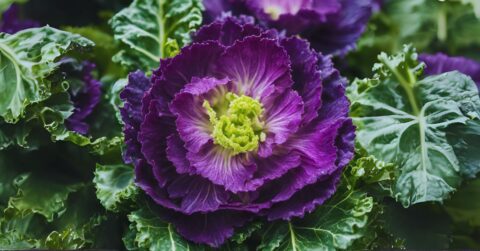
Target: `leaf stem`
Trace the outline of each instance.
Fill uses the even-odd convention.
[[[382,60],[385,65],[388,66],[400,83],[400,84],[405,91],[407,95],[408,100],[412,108],[413,114],[413,115],[417,116],[420,112],[419,106],[415,97],[415,95],[413,91],[413,87],[415,86],[416,82],[416,77],[412,73],[410,69],[407,69],[408,77],[408,79],[406,79],[398,72],[396,68],[389,64],[388,60]]]
[[[292,245],[292,250],[295,251],[297,250],[296,245],[296,238],[295,238],[291,222],[289,221],[288,223],[290,234]]]
[[[163,18],[164,12],[164,8],[163,4],[165,4],[165,2],[158,0],[157,2],[159,10],[158,8],[158,10],[159,12],[157,16],[157,20],[159,31],[159,41],[160,39],[159,50],[160,58],[164,58],[165,57],[164,53],[164,46],[166,42],[165,35],[165,22]]]

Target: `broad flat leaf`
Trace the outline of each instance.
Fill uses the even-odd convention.
[[[344,193],[338,193],[324,205],[320,206],[311,214],[307,215],[302,219],[295,219],[289,222],[283,221],[279,221],[268,224],[268,228],[264,230],[261,243],[257,250],[330,250],[345,249],[349,247],[355,240],[360,238],[368,220],[368,215],[371,211],[373,206],[373,199],[362,192],[350,190]]]
[[[133,200],[138,191],[134,183],[135,174],[134,173],[133,167],[126,165],[99,165],[98,163],[95,172],[95,176],[93,181],[95,185],[97,197],[105,208],[112,211],[118,211],[120,205],[124,204],[129,201]]]
[[[133,70],[140,69],[148,71],[158,67],[161,58],[169,57],[174,55],[185,45],[190,41],[190,33],[200,25],[202,21],[202,16],[201,12],[203,8],[200,0],[134,0],[132,4],[118,13],[110,20],[110,24],[114,32],[115,38],[125,44],[129,48],[119,52],[112,60],[119,62]]]
[[[472,119],[478,119],[480,106],[480,100],[477,88],[471,78],[457,72],[451,72],[418,80],[418,76],[421,72],[422,64],[417,63],[415,50],[407,45],[403,52],[390,57],[385,54],[379,56],[380,63],[374,66],[375,75],[373,79],[357,80],[347,90],[352,103],[351,115],[357,127],[357,139],[361,146],[366,149],[368,153],[383,161],[395,164],[399,169],[395,191],[396,198],[406,207],[412,204],[429,201],[441,201],[448,197],[460,183],[469,166],[461,163],[446,135],[448,126],[465,124]],[[476,174],[479,169],[467,171]],[[474,145],[480,144],[477,140]]]
[[[475,178],[477,173],[480,168],[480,124],[480,120],[470,120],[464,125],[462,124],[449,127],[447,133],[447,138],[449,142],[453,147],[461,166],[463,166],[461,171],[464,176],[471,178]]]
[[[58,65],[55,60],[76,47],[84,47],[93,46],[92,42],[80,36],[48,27],[43,27],[24,30],[13,35],[9,35],[4,33],[0,34],[0,116],[4,118],[6,122],[15,123],[22,116],[26,106],[30,104],[39,102],[49,97],[51,92],[51,83],[47,78],[55,70]]]
[[[193,246],[180,236],[176,232],[173,225],[160,219],[156,212],[151,211],[150,207],[147,206],[143,208],[133,212],[128,215],[128,218],[131,223],[130,227],[135,233],[133,242],[135,247],[136,247],[140,250],[149,250],[153,251],[160,250],[168,250],[175,251],[190,250]],[[130,233],[130,238],[134,236]]]

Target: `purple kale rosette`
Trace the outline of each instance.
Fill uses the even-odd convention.
[[[30,20],[24,20],[20,19],[19,14],[19,6],[15,4],[12,4],[3,14],[0,23],[0,32],[3,32],[11,34],[15,33],[22,30],[30,28],[39,27],[40,25],[38,22]]]
[[[451,57],[441,53],[431,55],[429,54],[420,54],[419,59],[426,64],[425,74],[430,75],[435,75],[451,71],[458,71],[462,73],[471,77],[480,89],[480,62],[470,59],[463,57]]]
[[[357,40],[365,30],[368,21],[376,5],[372,0],[204,0],[206,19],[210,20],[214,17],[218,17],[223,12],[232,12],[235,14],[247,14],[255,16],[260,22],[266,26],[276,28],[280,30],[285,30],[288,35],[294,35],[299,34],[304,38],[311,42],[312,47],[326,54],[342,55],[354,48]]]
[[[85,121],[100,101],[101,95],[101,83],[91,74],[96,67],[92,62],[84,61],[80,63],[70,57],[65,59],[62,59],[61,70],[66,73],[70,84],[69,90],[70,97],[74,107],[72,115],[66,120],[65,124],[68,129],[83,135],[88,134],[89,126]]]
[[[181,235],[192,241],[218,247],[233,234],[234,228],[242,225],[257,216],[273,220],[301,217],[323,203],[335,193],[343,168],[352,159],[354,147],[354,128],[348,115],[349,103],[345,95],[345,81],[333,66],[331,59],[312,50],[308,42],[296,37],[283,37],[273,30],[265,30],[253,24],[253,18],[224,17],[199,29],[190,45],[182,49],[177,56],[163,60],[150,79],[138,71],[130,74],[128,84],[121,94],[125,104],[121,111],[125,125],[124,130],[126,145],[124,160],[135,165],[136,182],[156,203],[167,209],[166,217],[174,224]]]

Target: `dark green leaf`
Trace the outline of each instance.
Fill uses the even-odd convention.
[[[361,237],[368,220],[368,215],[371,211],[373,206],[373,200],[366,193],[355,191],[348,191],[344,193],[338,193],[324,205],[320,206],[312,213],[307,215],[302,219],[295,219],[289,222],[281,221],[270,223],[263,233],[261,245],[257,248],[260,250],[326,250],[347,249],[353,242]]]
[[[180,251],[193,249],[191,248],[194,246],[177,234],[172,224],[164,221],[154,212],[147,206],[147,207],[140,209],[129,214],[128,217],[131,223],[131,230],[135,232],[135,235],[133,239],[134,247],[138,248],[138,250],[149,250],[153,251],[160,250],[176,250]],[[130,232],[125,239],[131,247],[133,234]]]
[[[24,30],[13,35],[9,35],[4,33],[0,34],[0,77],[0,115],[8,122],[16,122],[23,114],[26,106],[32,103],[36,103],[46,99],[50,96],[51,82],[46,78],[54,71],[58,65],[55,60],[76,47],[84,47],[93,46],[92,42],[80,36],[65,32],[49,27],[44,27]]]
[[[351,113],[357,128],[357,139],[361,146],[366,149],[368,153],[385,162],[393,163],[399,167],[399,173],[395,189],[395,196],[406,207],[412,204],[428,201],[441,201],[448,197],[462,181],[462,177],[469,167],[460,163],[452,145],[447,141],[446,132],[449,125],[465,124],[473,118],[479,118],[480,102],[477,88],[471,78],[457,72],[451,72],[426,78],[422,80],[417,79],[421,72],[422,64],[417,63],[415,50],[406,45],[403,52],[390,57],[383,53],[379,57],[380,62],[374,66],[375,75],[373,79],[368,79],[355,81],[348,89],[349,96],[352,101],[352,108]],[[474,174],[480,170],[469,170]]]
[[[10,146],[18,146],[26,148],[28,146],[27,139],[30,132],[31,128],[24,123],[18,123],[14,125],[3,122],[0,121],[0,150],[5,149]]]
[[[134,183],[134,172],[133,167],[126,165],[106,165],[104,166],[97,164],[95,173],[95,177],[93,181],[96,187],[96,191],[97,197],[105,208],[112,211],[119,211],[119,206],[133,200],[138,191]]]
[[[256,221],[255,222],[251,222],[249,223],[245,226],[241,228],[236,230],[234,235],[230,238],[230,240],[237,243],[237,244],[241,244],[245,242],[250,236],[262,228],[263,225],[262,222]]]
[[[354,187],[358,182],[362,182],[368,185],[371,184],[377,183],[384,186],[385,189],[390,190],[393,182],[395,178],[395,165],[390,163],[386,163],[377,159],[373,156],[365,156],[367,157],[360,156],[350,163],[349,173],[346,175]]]
[[[120,98],[120,94],[121,92],[127,84],[127,79],[119,79],[112,87],[109,91],[108,95],[108,99],[111,106],[114,108],[116,117],[118,121],[122,124],[123,122],[120,112],[120,108],[123,107],[123,102]]]
[[[22,215],[26,215],[32,213],[43,215],[48,221],[52,221],[56,217],[62,214],[65,210],[65,203],[70,193],[75,191],[81,186],[78,184],[69,184],[62,180],[56,180],[33,176],[30,174],[25,174],[16,178],[15,185],[18,189],[17,195],[15,197],[11,197],[9,201],[7,210],[8,214],[16,214],[17,210]]]
[[[476,179],[466,184],[445,203],[445,207],[450,216],[452,217],[455,222],[459,222],[466,223],[472,226],[480,227],[480,200],[477,198],[480,198],[480,179]]]
[[[405,239],[405,247],[408,249],[446,249],[449,247],[451,232],[452,234],[452,223],[444,210],[437,204],[418,204],[406,209],[397,204],[398,203],[387,203],[384,227],[385,226],[388,232],[392,233],[395,237]]]
[[[66,202],[66,211],[52,223],[54,231],[50,232],[43,243],[46,248],[59,250],[72,249],[78,249],[88,247],[93,244],[97,234],[98,228],[107,218],[99,212],[100,207],[93,193],[93,186],[85,186],[77,192],[71,194]]]
[[[147,71],[157,68],[161,58],[169,57],[174,55],[185,45],[190,41],[190,33],[196,29],[202,22],[202,16],[201,11],[203,7],[200,0],[134,0],[131,5],[118,13],[109,21],[115,35],[115,39],[122,41],[129,48],[119,52],[112,60],[119,62],[133,70],[140,69]]]

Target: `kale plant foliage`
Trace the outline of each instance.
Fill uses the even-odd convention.
[[[89,0],[67,3],[63,0],[0,0],[0,250],[62,250],[95,249],[119,250],[270,251],[428,249],[480,250],[480,0]]]
[[[352,102],[351,114],[357,127],[357,141],[370,154],[383,161],[394,163],[398,166],[399,170],[393,196],[406,207],[418,203],[430,201],[443,201],[453,193],[465,178],[474,177],[480,170],[480,155],[466,154],[464,141],[469,141],[469,147],[478,147],[479,142],[470,141],[471,137],[479,137],[475,125],[479,120],[480,102],[477,86],[470,77],[455,71],[433,76],[422,78],[423,63],[418,63],[415,49],[410,46],[405,46],[403,51],[391,56],[384,53],[380,54],[374,68],[375,76],[370,79],[355,80],[349,88],[349,96]],[[463,130],[450,130],[455,127],[462,126]]]

